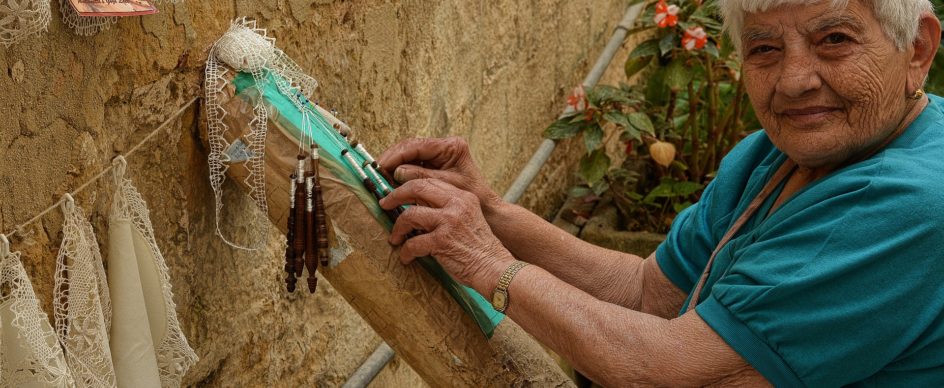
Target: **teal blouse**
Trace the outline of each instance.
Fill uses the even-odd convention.
[[[760,373],[777,386],[829,386],[852,385],[905,386],[944,386],[944,109],[944,99],[930,95],[931,103],[906,131],[875,156],[832,173],[797,192],[770,215],[766,214],[779,194],[775,193],[731,241],[720,251],[696,309],[699,316]],[[745,138],[724,160],[716,178],[706,189],[700,202],[678,215],[665,242],[657,249],[657,263],[669,279],[684,291],[691,293],[715,246],[786,158],[762,131]]]

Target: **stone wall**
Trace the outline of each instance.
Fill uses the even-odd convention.
[[[255,19],[277,39],[277,44],[322,84],[318,98],[359,131],[359,139],[377,153],[405,136],[467,136],[483,171],[500,192],[510,183],[541,140],[540,133],[562,108],[565,95],[587,72],[624,11],[625,2],[542,0],[529,1],[399,0],[334,1],[330,0],[209,1],[189,0],[176,5],[163,2],[160,14],[122,19],[108,30],[91,37],[78,37],[65,28],[53,0],[54,15],[47,32],[0,51],[0,117],[0,230],[9,231],[105,168],[114,156],[127,151],[181,105],[201,93],[202,70],[208,48],[238,15]],[[281,290],[281,237],[273,233],[264,252],[250,253],[230,249],[213,235],[212,193],[207,180],[206,150],[199,141],[199,112],[193,108],[129,160],[129,174],[149,204],[156,235],[170,267],[182,327],[201,359],[184,380],[189,385],[228,386],[338,386],[381,341],[325,281],[316,295],[285,295]],[[14,239],[46,311],[50,313],[54,262],[61,235],[61,216],[55,211]],[[543,216],[554,210],[573,178],[573,168],[583,145],[565,142],[522,203]],[[102,179],[75,199],[89,214],[103,244],[112,187],[109,179]],[[374,386],[408,386],[423,385],[405,364],[394,361]],[[248,217],[253,207],[230,186],[228,208],[233,217]]]

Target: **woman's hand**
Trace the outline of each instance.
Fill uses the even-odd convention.
[[[400,260],[407,265],[417,257],[434,256],[447,272],[460,282],[475,289],[484,295],[491,295],[501,274],[514,260],[511,254],[492,233],[483,215],[478,196],[438,179],[413,179],[404,184],[379,202],[384,209],[393,209],[401,205],[412,205],[398,219],[391,232],[390,243],[400,247]],[[415,230],[423,233],[413,237],[408,236]]]
[[[502,203],[500,196],[491,189],[473,160],[467,142],[461,137],[450,137],[437,139],[426,138],[405,140],[388,149],[379,157],[378,162],[387,173],[391,173],[396,181],[402,184],[415,179],[430,178],[440,180],[458,188],[475,194],[484,211],[488,212]]]

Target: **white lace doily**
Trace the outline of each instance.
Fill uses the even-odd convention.
[[[46,30],[48,26],[51,16],[49,0],[0,0],[0,43],[7,47],[29,36]]]
[[[108,340],[108,333],[111,322],[111,306],[102,259],[93,230],[84,213],[68,195],[62,206],[64,215],[63,238],[57,259],[54,301],[56,330],[77,387],[116,387],[116,380]]]
[[[42,312],[31,283],[20,261],[20,253],[9,253],[9,243],[4,236],[0,236],[0,385],[7,387],[29,386],[34,387],[73,387],[73,381],[55,332],[49,322],[47,315]]]
[[[118,291],[141,296],[145,317],[134,322],[118,322],[119,315],[128,319],[128,314],[119,314],[119,308],[135,309],[135,306],[120,306],[118,297],[113,291],[114,320],[111,332],[115,333],[118,325],[127,325],[142,321],[146,327],[122,327],[129,330],[143,330],[138,337],[150,339],[155,353],[161,386],[166,388],[179,387],[182,377],[198,359],[186,340],[178,322],[168,267],[156,242],[146,203],[129,179],[125,179],[126,162],[120,156],[115,163],[115,178],[116,188],[110,216],[109,261],[109,285],[121,284],[123,288]],[[137,269],[137,274],[124,273],[126,280],[121,282],[113,276],[113,266]],[[125,234],[115,234],[122,227],[128,228]],[[121,379],[122,371],[117,371],[121,385],[127,384]],[[131,241],[113,241],[122,238],[130,237]],[[117,345],[112,337],[112,350]],[[116,359],[116,368],[122,363]],[[141,371],[129,371],[133,375]],[[111,256],[120,253],[122,257]],[[123,264],[118,260],[127,260]]]

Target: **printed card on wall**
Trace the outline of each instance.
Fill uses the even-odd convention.
[[[145,0],[70,0],[68,1],[80,16],[97,16],[101,17],[108,16],[130,16],[143,15],[157,13],[158,11],[151,1]]]

